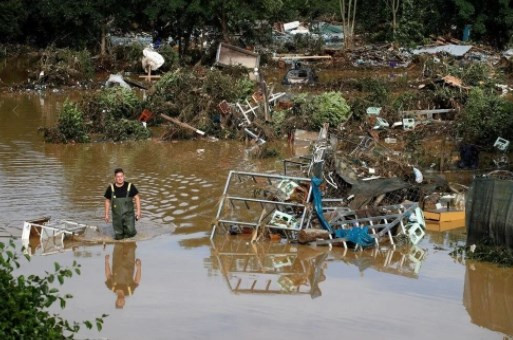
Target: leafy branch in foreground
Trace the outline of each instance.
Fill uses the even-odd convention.
[[[52,285],[56,280],[61,286],[66,278],[71,278],[73,273],[80,275],[80,266],[75,260],[70,268],[66,268],[55,262],[53,272],[45,272],[45,276],[31,275],[15,275],[14,270],[20,267],[20,257],[17,253],[14,241],[11,239],[7,244],[0,242],[0,301],[2,301],[2,308],[0,308],[0,333],[3,339],[18,339],[22,338],[33,339],[72,339],[82,325],[78,322],[71,322],[56,314],[52,314],[47,310],[57,301],[63,310],[66,306],[66,301],[72,298],[71,294],[60,295],[59,290]],[[104,319],[108,315],[103,315],[95,320],[96,328],[100,331],[103,325]],[[93,322],[84,320],[83,324],[90,330],[93,326]],[[25,259],[30,261],[29,255],[24,255]]]

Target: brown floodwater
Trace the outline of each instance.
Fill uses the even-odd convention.
[[[418,246],[358,252],[267,242],[252,245],[246,237],[218,237],[211,243],[209,239],[210,228],[228,171],[232,169],[259,171],[279,170],[281,163],[278,159],[252,160],[241,142],[186,141],[166,143],[155,141],[77,145],[53,145],[44,143],[36,128],[55,123],[58,110],[67,96],[76,98],[77,94],[54,93],[44,94],[34,93],[0,94],[0,237],[9,233],[19,236],[23,220],[44,215],[75,220],[107,228],[101,217],[103,213],[103,193],[116,166],[124,167],[128,179],[137,186],[142,195],[143,216],[137,227],[149,236],[135,243],[97,244],[68,243],[63,251],[51,255],[35,256],[21,267],[20,273],[41,273],[52,270],[54,260],[68,266],[76,259],[82,266],[82,274],[66,281],[61,290],[74,296],[65,309],[56,311],[71,320],[90,320],[104,313],[109,314],[100,333],[83,329],[79,338],[139,339],[144,337],[154,339],[256,339],[293,338],[297,339],[382,338],[418,339],[446,338],[457,339],[499,339],[513,335],[513,270],[482,263],[463,263],[447,255],[453,247],[465,241],[464,230],[441,233],[428,233]],[[125,291],[124,301],[118,301],[115,291]],[[106,276],[106,267],[112,274],[109,280]],[[35,253],[44,252],[41,246]]]

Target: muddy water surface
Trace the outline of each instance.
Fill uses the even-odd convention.
[[[49,256],[34,256],[31,262],[21,267],[23,273],[41,273],[52,268],[54,260],[66,265],[76,260],[82,265],[82,274],[67,281],[61,290],[75,295],[62,314],[72,320],[92,319],[104,313],[109,314],[101,333],[83,330],[81,337],[121,339],[191,339],[199,338],[232,339],[292,338],[303,339],[371,338],[431,339],[436,338],[469,339],[501,339],[505,335],[513,336],[513,271],[479,263],[462,264],[448,255],[449,251],[465,237],[461,230],[449,233],[431,233],[416,247],[358,253],[265,242],[253,246],[244,238],[217,237],[212,244],[208,238],[211,221],[229,169],[264,171],[279,168],[279,161],[251,161],[241,143],[198,141],[163,143],[152,141],[132,143],[77,145],[45,145],[36,128],[54,123],[57,111],[66,95],[57,93],[49,95],[27,94],[0,94],[0,221],[1,235],[8,233],[19,235],[23,219],[45,215],[76,220],[104,227],[102,196],[116,166],[124,167],[128,179],[137,186],[142,196],[143,216],[137,227],[141,230],[155,230],[152,238],[134,243],[95,245],[68,244],[66,251]],[[123,308],[117,308],[115,289],[126,291]],[[106,267],[113,275],[106,278]]]

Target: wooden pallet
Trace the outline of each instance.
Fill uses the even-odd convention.
[[[449,209],[445,209],[429,210],[424,211],[424,214],[426,222],[426,229],[433,231],[445,231],[465,227],[465,212],[460,210],[455,210]]]

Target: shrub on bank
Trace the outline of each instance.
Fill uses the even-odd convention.
[[[53,283],[57,282],[62,285],[66,278],[71,278],[73,273],[80,274],[80,265],[74,262],[70,268],[64,268],[55,262],[53,272],[46,272],[44,276],[32,275],[15,275],[15,270],[20,267],[20,259],[14,243],[11,239],[7,244],[0,242],[0,295],[2,303],[0,310],[0,333],[3,339],[72,339],[80,329],[80,323],[68,321],[57,314],[50,313],[49,309],[58,302],[61,308],[65,308],[67,301],[73,297],[69,294],[61,295]],[[108,315],[103,315],[95,320],[98,331],[102,329],[104,318]],[[92,329],[93,323],[89,321],[82,322],[87,328]],[[28,254],[25,259],[30,260]]]
[[[513,103],[506,100],[498,96],[495,92],[478,88],[475,88],[470,91],[463,113],[459,122],[459,131],[466,142],[489,146],[494,143],[497,137],[513,136]]]

